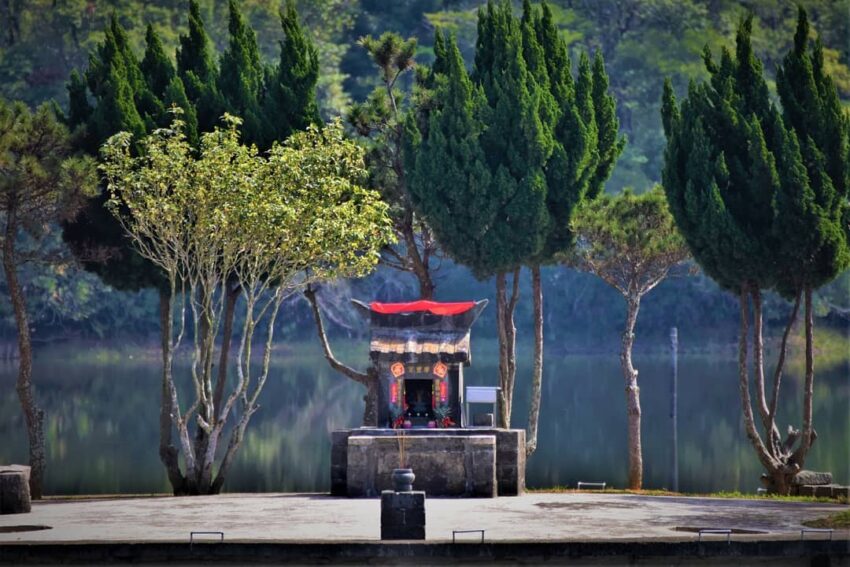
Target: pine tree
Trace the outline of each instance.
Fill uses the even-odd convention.
[[[268,131],[267,137],[274,140],[284,140],[294,132],[305,129],[311,124],[319,123],[320,119],[316,97],[316,87],[319,69],[318,54],[309,36],[304,30],[299,22],[294,0],[288,0],[280,12],[281,25],[284,33],[284,39],[280,44],[280,58],[277,66],[267,72],[264,112]]]
[[[255,32],[245,21],[235,0],[229,0],[229,43],[221,59],[218,80],[218,89],[223,99],[226,111],[243,119],[242,134],[246,144],[261,144],[265,138],[263,121],[261,111],[264,71],[260,58]]]

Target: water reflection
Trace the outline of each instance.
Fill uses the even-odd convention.
[[[43,353],[34,364],[39,398],[47,411],[48,468],[45,491],[54,494],[95,493],[140,493],[168,491],[168,484],[157,454],[158,433],[159,371],[156,359],[84,362]],[[362,391],[357,385],[329,370],[314,345],[307,345],[294,355],[278,357],[226,486],[227,491],[324,491],[329,487],[329,431],[358,425],[362,414]],[[624,389],[616,355],[547,357],[538,451],[528,463],[528,486],[574,485],[576,481],[604,481],[619,487],[626,481],[626,429]],[[755,490],[761,470],[743,431],[734,359],[679,355],[679,484],[682,491]],[[672,437],[670,413],[670,364],[666,357],[637,357],[642,396],[645,487],[669,487],[671,480]],[[850,382],[846,366],[817,374],[814,412],[819,436],[806,467],[832,471],[839,481],[850,481]],[[14,391],[14,366],[0,366],[0,462],[21,462],[26,460],[25,428]],[[467,385],[493,384],[496,378],[496,357],[493,345],[480,345],[473,364],[466,372]],[[787,375],[781,400],[780,426],[801,423],[800,376]],[[530,353],[520,350],[514,425],[523,427],[527,410]],[[357,351],[355,359],[364,360],[365,354]]]

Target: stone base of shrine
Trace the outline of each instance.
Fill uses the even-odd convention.
[[[493,428],[421,429],[399,430],[368,428],[332,431],[331,476],[331,494],[337,496],[360,497],[379,497],[383,491],[392,489],[391,471],[401,465],[412,468],[415,475],[414,490],[424,491],[428,497],[481,497],[514,496],[522,494],[525,488],[525,431]],[[404,462],[399,461],[403,451]]]

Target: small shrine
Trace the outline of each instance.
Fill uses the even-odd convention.
[[[395,468],[410,468],[415,475],[414,490],[424,491],[428,496],[487,497],[520,495],[525,489],[525,430],[493,427],[492,420],[476,427],[464,409],[471,402],[490,403],[496,400],[480,396],[483,390],[495,395],[497,386],[465,387],[463,369],[471,364],[470,329],[488,303],[484,300],[449,303],[417,301],[407,303],[353,302],[370,320],[370,358],[378,379],[377,420],[375,426],[336,430],[331,433],[331,494],[352,497],[376,497],[392,487],[392,473]]]
[[[467,418],[463,411],[463,367],[470,365],[470,329],[487,304],[487,300],[450,303],[441,303],[430,301],[418,301],[407,303],[356,303],[369,312],[371,333],[370,356],[380,378],[378,406],[378,426],[396,429],[426,428],[435,429],[467,426]]]

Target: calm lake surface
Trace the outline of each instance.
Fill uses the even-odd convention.
[[[35,362],[34,378],[38,386],[38,398],[48,414],[46,426],[48,458],[46,493],[55,494],[168,492],[169,486],[158,456],[159,366],[155,357],[78,353],[66,348],[60,352],[40,351]],[[329,490],[330,430],[360,425],[363,401],[360,387],[329,369],[315,344],[306,344],[277,355],[261,400],[262,407],[254,417],[225,487],[227,491],[322,491]],[[617,355],[553,355],[547,354],[538,449],[528,463],[527,484],[532,487],[574,486],[577,481],[602,481],[622,487],[626,478],[626,429],[624,389]],[[756,491],[761,470],[742,426],[735,359],[729,355],[679,356],[678,437],[680,491]],[[806,464],[809,469],[832,471],[839,482],[850,482],[850,370],[846,362],[817,372],[813,413],[819,437]],[[636,356],[642,400],[645,488],[670,487],[672,466],[671,371],[669,356]],[[15,365],[0,364],[0,463],[27,462],[24,422],[14,390]],[[494,343],[473,340],[473,365],[466,370],[466,385],[495,385],[497,359]],[[784,378],[779,424],[783,431],[789,423],[800,426],[802,380],[799,370],[792,369]],[[530,351],[520,347],[514,419],[515,428],[525,425],[529,394]],[[353,365],[366,365],[365,351],[351,346],[344,357]]]

